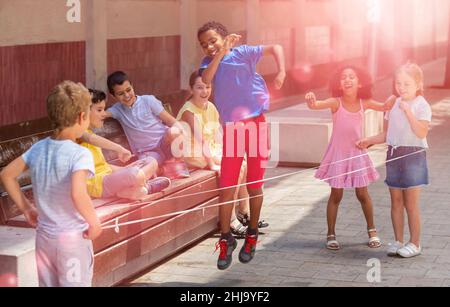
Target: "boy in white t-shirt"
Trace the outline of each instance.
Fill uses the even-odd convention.
[[[89,92],[83,85],[68,81],[63,81],[52,90],[47,99],[47,112],[55,130],[54,135],[36,143],[29,150],[9,164],[0,175],[6,190],[14,202],[24,214],[29,224],[36,229],[36,259],[38,271],[39,286],[55,287],[66,286],[70,287],[91,286],[93,271],[93,250],[92,241],[102,233],[101,225],[87,191],[86,179],[94,174],[94,163],[90,151],[76,143],[89,126],[89,116],[91,100]],[[16,178],[29,168],[36,208],[21,192]]]

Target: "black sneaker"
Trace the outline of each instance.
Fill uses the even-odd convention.
[[[248,226],[250,219],[248,214],[246,212],[245,214],[239,211],[238,212],[236,216],[236,217],[240,222],[243,226]]]
[[[220,270],[224,270],[228,268],[231,264],[232,260],[232,254],[235,249],[236,249],[237,245],[237,241],[233,238],[231,242],[230,242],[226,239],[222,239],[218,242],[216,244],[216,251],[219,247],[220,248],[220,252],[219,257],[217,263],[217,268]]]
[[[148,190],[148,194],[151,194],[159,192],[165,189],[171,185],[171,181],[169,178],[165,177],[156,177],[156,178],[148,180],[146,186]]]
[[[242,225],[239,221],[237,226],[233,225],[230,225],[230,230],[233,235],[236,239],[244,239],[246,235],[248,227],[243,225]]]
[[[256,246],[258,237],[257,235],[251,235],[247,234],[245,240],[244,244],[240,251],[239,255],[239,259],[241,263],[246,263],[250,262],[253,258],[255,254],[256,250]]]
[[[248,227],[250,220],[250,218],[248,214],[246,213],[244,214],[239,211],[237,212],[236,218],[240,221],[242,225]],[[269,224],[264,220],[262,220],[258,222],[258,228],[265,228],[269,226]]]

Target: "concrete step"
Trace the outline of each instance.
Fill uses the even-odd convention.
[[[35,236],[36,234],[35,229],[5,226],[0,226],[0,287],[13,286],[30,287],[34,287],[38,286],[37,271],[35,257]]]

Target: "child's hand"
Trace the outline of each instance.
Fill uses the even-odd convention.
[[[34,228],[36,228],[37,224],[38,213],[36,208],[33,206],[30,207],[30,208],[25,211],[24,210],[24,215],[28,223]]]
[[[235,34],[231,34],[227,36],[224,41],[224,44],[221,51],[225,52],[223,53],[228,53],[242,37],[241,35]]]
[[[284,83],[286,77],[286,73],[284,71],[280,71],[277,75],[274,81],[276,90],[280,90],[281,89]]]
[[[125,163],[129,161],[132,155],[130,151],[125,148],[121,146],[118,152],[118,157],[121,162]]]
[[[209,167],[210,170],[218,172],[219,176],[220,174],[221,169],[220,165],[214,164],[210,164]]]
[[[314,108],[316,105],[316,100],[317,102],[315,94],[312,92],[310,92],[305,95],[305,97],[306,101],[309,108]]]
[[[98,222],[93,225],[89,225],[89,227],[83,234],[83,238],[90,240],[94,240],[98,237],[99,237],[102,232],[101,224]]]
[[[401,101],[400,104],[400,109],[404,111],[406,113],[410,112],[411,111],[411,107],[410,106],[407,102]]]
[[[357,141],[355,145],[360,149],[365,149],[369,148],[372,144],[371,145],[367,138],[363,138],[365,139],[362,139],[358,141]]]
[[[389,111],[394,107],[397,97],[395,95],[391,95],[386,102],[385,102],[383,111],[385,112]]]

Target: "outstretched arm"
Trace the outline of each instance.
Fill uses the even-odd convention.
[[[364,100],[363,103],[364,109],[370,109],[383,112],[390,111],[393,107],[397,98],[395,95],[391,95],[385,102],[386,103],[382,103],[372,99]]]
[[[105,138],[92,133],[84,132],[81,138],[81,139],[86,142],[95,146],[97,146],[103,149],[109,150],[113,151],[117,153],[120,161],[124,163],[130,160],[131,156],[131,152],[119,144],[113,142]]]
[[[286,77],[285,60],[285,58],[283,48],[281,45],[268,45],[263,47],[263,55],[271,55],[274,57],[278,67],[278,73],[275,79],[275,88],[279,90],[282,86]]]
[[[186,135],[186,131],[184,129],[183,125],[178,121],[169,113],[167,111],[163,110],[159,115],[160,119],[169,127],[175,127],[179,129],[182,134]]]
[[[370,137],[364,138],[360,140],[356,143],[356,146],[361,149],[366,149],[374,145],[378,144],[382,144],[386,142],[387,133],[388,127],[388,121],[386,120],[385,119],[384,124],[383,132],[377,135]]]
[[[312,92],[310,92],[305,95],[306,102],[309,108],[313,110],[317,110],[330,109],[333,113],[337,111],[339,107],[339,103],[337,99],[335,98],[331,98],[321,101],[317,100],[315,94]]]

